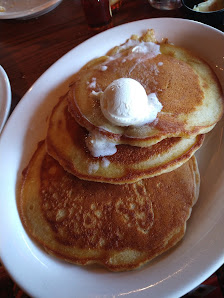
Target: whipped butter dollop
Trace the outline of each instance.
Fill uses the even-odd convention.
[[[133,79],[129,78],[121,78],[112,82],[105,90],[102,94],[100,100],[100,104],[102,112],[107,119],[112,123],[119,126],[138,126],[153,122],[156,118],[158,113],[162,110],[162,105],[159,101],[155,93],[147,95],[145,90],[143,86],[137,81]]]
[[[114,154],[117,152],[116,143],[112,142],[107,138],[103,135],[98,132],[94,131],[90,133],[89,134],[86,138],[86,144],[93,157],[105,156],[109,156]]]

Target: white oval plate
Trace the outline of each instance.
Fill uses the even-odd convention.
[[[180,297],[201,283],[224,263],[224,239],[223,235],[224,217],[224,206],[223,202],[224,190],[224,154],[223,121],[221,121],[207,137],[203,146],[197,154],[201,176],[201,188],[200,197],[192,213],[184,239],[177,246],[140,269],[132,272],[112,273],[96,266],[81,267],[63,262],[46,254],[29,239],[21,224],[16,205],[16,189],[20,181],[21,172],[27,164],[36,147],[38,141],[45,137],[47,121],[52,109],[59,97],[66,92],[75,72],[88,61],[93,58],[102,55],[115,45],[122,43],[133,33],[142,34],[144,30],[151,28],[155,29],[157,38],[168,37],[169,41],[189,49],[208,61],[216,72],[223,84],[224,80],[223,70],[224,66],[223,56],[224,42],[224,33],[203,24],[187,20],[167,18],[158,18],[139,21],[116,27],[97,35],[76,47],[51,66],[36,82],[17,106],[6,125],[0,141],[0,251],[2,261],[12,278],[30,295],[36,297],[79,297],[118,297],[122,296],[143,297]]]
[[[11,89],[8,77],[5,71],[1,65],[0,66],[0,135],[7,119],[8,115],[10,111],[11,103]]]
[[[4,11],[0,11],[0,19],[27,19],[37,17],[46,13],[54,9],[62,0],[47,0],[49,1],[43,0],[16,0],[18,1],[12,0],[0,0],[0,6],[1,6],[6,10]]]

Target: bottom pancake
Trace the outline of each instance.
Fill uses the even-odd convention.
[[[24,173],[21,191],[18,201],[18,208],[23,225],[29,236],[50,254],[66,261],[82,265],[98,263],[113,271],[121,271],[135,269],[160,254],[172,247],[185,235],[186,222],[197,199],[199,187],[199,175],[196,161],[194,157],[174,171],[155,177],[142,180],[132,184],[115,185],[111,184],[92,182],[81,180],[68,173],[50,156],[46,152],[45,143],[41,142]]]

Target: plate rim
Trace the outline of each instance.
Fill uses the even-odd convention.
[[[11,87],[10,82],[6,72],[2,66],[0,64],[0,79],[4,86],[5,92],[5,96],[1,97],[3,98],[3,108],[4,112],[0,111],[0,115],[2,114],[3,116],[1,120],[0,118],[0,135],[2,131],[9,115],[10,110],[11,106],[11,96],[12,98]]]
[[[11,19],[28,19],[34,17],[38,17],[54,9],[58,5],[63,1],[61,0],[48,0],[47,2],[40,5],[37,5],[32,8],[25,10],[16,12],[0,12],[0,19],[4,20]]]

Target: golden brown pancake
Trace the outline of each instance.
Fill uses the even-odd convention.
[[[70,87],[68,99],[70,111],[78,123],[89,131],[99,130],[101,134],[104,134],[118,141],[122,144],[128,144],[143,147],[152,145],[165,138],[170,137],[187,137],[194,136],[210,131],[221,117],[223,113],[223,97],[220,85],[216,76],[208,64],[185,49],[166,43],[161,43],[160,48],[161,53],[153,58],[148,58],[145,53],[132,52],[132,50],[137,44],[131,45],[130,40],[126,42],[127,49],[124,44],[110,51],[107,55],[94,60],[90,62],[77,73],[74,83]],[[100,92],[103,92],[110,83],[119,78],[131,78],[136,80],[142,84],[145,89],[147,94],[156,93],[159,100],[163,106],[162,110],[158,114],[157,118],[154,122],[138,127],[131,126],[125,127],[117,126],[109,122],[104,116],[100,108]],[[152,41],[152,35],[143,35],[145,41]]]
[[[120,271],[133,269],[138,267],[172,247],[184,236],[187,221],[191,213],[192,207],[197,200],[199,184],[199,176],[195,157],[174,171],[153,178],[141,180],[133,184],[116,185],[92,182],[81,180],[68,173],[51,157],[47,154],[44,143],[42,142],[29,163],[24,175],[21,193],[18,199],[18,207],[20,216],[25,229],[31,238],[49,253],[63,260],[81,265],[98,263],[113,271]]]
[[[93,181],[118,184],[127,183],[132,183],[143,178],[152,177],[173,170],[181,165],[185,162],[199,149],[203,142],[205,136],[201,135],[194,138],[171,138],[165,139],[158,143],[150,147],[141,148],[128,145],[117,145],[117,151],[114,155],[96,158],[91,155],[87,147],[85,142],[88,132],[82,127],[78,125],[68,111],[66,97],[60,100],[53,110],[52,114],[49,121],[49,126],[46,139],[47,150],[49,154],[59,162],[65,170],[82,179]]]

